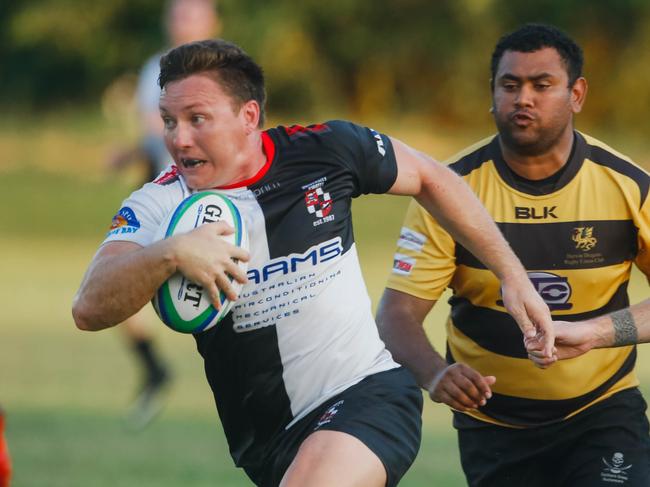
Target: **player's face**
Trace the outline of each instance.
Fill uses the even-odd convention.
[[[553,149],[563,136],[571,136],[573,114],[580,111],[586,90],[585,78],[579,78],[573,86],[569,88],[568,75],[565,64],[557,51],[552,48],[544,48],[533,52],[506,51],[500,60],[494,80],[493,103],[493,111],[495,122],[503,142],[510,150],[523,155],[541,155]]]
[[[235,101],[222,89],[221,85],[207,74],[196,74],[184,79],[168,83],[162,93],[160,100],[160,110],[164,125],[164,137],[166,145],[176,164],[190,187],[194,189],[204,189],[222,186],[241,179],[241,155],[246,152],[248,136],[255,127],[256,120],[251,120],[243,106],[239,107]]]

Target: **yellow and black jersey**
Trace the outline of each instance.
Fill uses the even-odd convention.
[[[472,188],[486,207],[528,272],[530,278],[556,318],[569,321],[583,320],[629,306],[627,288],[633,261],[646,275],[650,275],[650,209],[648,199],[650,176],[627,158],[589,136],[576,132],[571,156],[550,192],[538,195],[521,187],[503,159],[497,136],[480,142],[450,160],[450,165]],[[450,237],[428,213],[414,201],[409,209],[400,236],[388,287],[426,300],[437,300],[448,285],[452,289],[451,314],[447,324],[447,360],[468,364],[483,374],[497,376],[493,397],[486,406],[468,414],[478,419],[504,425],[526,427],[562,420],[618,391],[639,384],[634,372],[636,350],[633,346],[594,350],[578,358],[559,362],[546,370],[537,369],[527,358],[518,326],[502,305],[499,281],[477,258]]]

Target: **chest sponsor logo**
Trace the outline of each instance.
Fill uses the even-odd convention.
[[[515,206],[515,219],[528,219],[539,220],[552,218],[553,220],[558,218],[555,213],[557,206],[553,206],[549,207],[545,206],[541,208],[529,207],[521,207]]]
[[[626,462],[624,458],[624,454],[620,452],[615,452],[610,459],[602,458],[602,460],[605,466],[601,472],[601,480],[608,483],[621,484],[627,483],[629,479],[629,471],[633,465],[631,464],[626,465]]]
[[[575,243],[576,249],[581,250],[586,252],[589,251],[595,247],[597,243],[597,239],[593,235],[594,227],[593,226],[589,227],[575,227],[573,230],[572,239]]]
[[[573,305],[569,300],[572,294],[572,289],[568,281],[568,278],[546,272],[527,272],[528,276],[539,295],[540,295],[551,311],[564,310],[572,309]],[[503,300],[499,299],[496,305],[504,306]]]
[[[426,237],[422,234],[411,229],[407,227],[402,227],[398,241],[397,246],[403,249],[412,250],[417,252],[421,251],[426,240]]]
[[[318,226],[324,223],[330,222],[335,220],[335,216],[332,212],[333,208],[333,201],[329,192],[324,190],[324,185],[327,180],[326,176],[319,179],[302,187],[305,192],[305,202],[308,213],[313,215],[317,219],[312,222],[313,226]]]
[[[257,269],[249,269],[247,273],[248,279],[255,284],[259,284],[270,280],[274,275],[283,276],[300,271],[305,272],[318,265],[329,261],[339,256],[343,253],[343,249],[340,236],[309,248],[307,251],[301,254],[292,254],[272,260],[262,267]]]
[[[394,254],[393,269],[393,273],[399,275],[407,276],[410,275],[412,270],[415,265],[416,259],[413,257],[398,253]]]
[[[137,232],[141,225],[132,209],[128,207],[122,207],[115,216],[114,216],[107,236],[122,234],[133,233]]]

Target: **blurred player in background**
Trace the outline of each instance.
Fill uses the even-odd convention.
[[[534,368],[515,322],[504,310],[498,280],[464,246],[454,240],[416,201],[409,208],[398,244],[394,268],[380,304],[378,319],[380,334],[398,362],[409,367],[432,400],[452,406],[463,468],[470,486],[596,486],[614,482],[637,487],[650,485],[650,446],[646,408],[634,371],[636,352],[632,339],[621,340],[619,348],[595,350],[576,359],[552,364],[553,359],[531,357],[547,369]],[[581,109],[588,89],[582,76],[583,52],[576,43],[554,27],[528,24],[499,40],[492,57],[492,109],[499,134],[475,144],[450,160],[450,167],[463,176],[484,203],[528,271],[529,277],[558,320],[578,321],[628,307],[627,287],[633,262],[650,277],[650,176],[635,164],[597,140],[574,130],[573,118]],[[432,348],[422,328],[422,322],[446,287],[452,287],[451,317],[447,324],[447,360]],[[570,327],[558,325],[557,352],[562,358]],[[619,328],[630,335],[629,319],[625,318]]]
[[[230,300],[237,297],[227,275],[246,283],[246,275],[231,258],[248,259],[248,253],[218,238],[228,227],[222,222],[205,224],[188,233],[155,242],[153,238],[163,219],[187,196],[200,189],[218,189],[238,204],[250,235],[248,281],[231,312],[218,325],[194,335],[234,462],[258,485],[268,487],[383,487],[396,485],[414,460],[420,444],[422,395],[410,373],[395,363],[379,337],[359,264],[352,230],[351,199],[369,193],[413,194],[502,279],[505,305],[516,315],[526,336],[545,334],[548,357],[553,345],[551,315],[488,214],[461,178],[442,165],[397,140],[350,122],[337,120],[305,127],[294,125],[263,129],[265,97],[263,70],[236,45],[220,40],[208,40],[179,46],[161,58],[161,115],[165,124],[165,141],[177,165],[126,199],[121,210],[132,216],[129,231],[110,233],[90,264],[73,304],[73,315],[79,329],[96,330],[115,325],[148,303],[160,285],[177,271],[199,286],[203,297],[217,303],[221,289]]]
[[[160,57],[165,53],[161,51],[149,58],[141,70],[137,86],[136,101],[142,134],[139,143],[134,147],[121,151],[111,161],[111,165],[115,170],[133,163],[146,163],[147,171],[145,182],[152,181],[173,161],[166,148],[163,138],[163,126],[158,107],[160,92],[158,82]],[[145,321],[147,317],[145,313],[140,313],[125,321],[122,327],[133,346],[136,355],[144,371],[144,378],[139,392],[130,410],[126,424],[133,429],[140,429],[148,424],[159,411],[162,405],[162,393],[166,390],[170,377],[169,369],[155,346],[151,331]],[[215,0],[172,0],[167,3],[163,21],[168,38],[171,47],[218,35],[221,27]]]
[[[3,411],[0,407],[0,487],[9,487],[11,475],[11,463],[6,439],[4,430],[5,428],[5,416]]]

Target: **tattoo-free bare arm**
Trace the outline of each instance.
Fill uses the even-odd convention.
[[[398,166],[398,178],[389,192],[393,194],[412,195],[443,227],[454,239],[470,251],[500,279],[502,284],[503,300],[508,311],[515,319],[526,337],[537,336],[544,345],[543,350],[548,357],[552,356],[553,336],[553,329],[549,310],[532,285],[523,267],[492,219],[470,188],[461,178],[448,168],[397,140],[391,138]]]
[[[385,289],[377,314],[377,322],[380,335],[397,362],[408,368],[414,375],[419,385],[426,390],[433,401],[444,403],[455,409],[463,411],[485,405],[492,394],[491,387],[497,378],[490,376],[484,376],[464,363],[457,363],[450,365],[432,346],[423,328],[423,321],[435,302],[390,289]]]
[[[160,285],[174,273],[179,272],[192,281],[202,286],[216,307],[220,307],[219,290],[224,291],[230,300],[235,300],[237,296],[230,281],[230,275],[243,284],[247,277],[233,259],[248,261],[248,252],[224,241],[220,235],[230,234],[234,230],[222,221],[203,225],[186,234],[177,235],[143,247],[131,242],[111,242],[102,246],[91,262],[73,302],[73,317],[77,326],[85,330],[99,330],[118,324],[138,311],[149,302]]]

